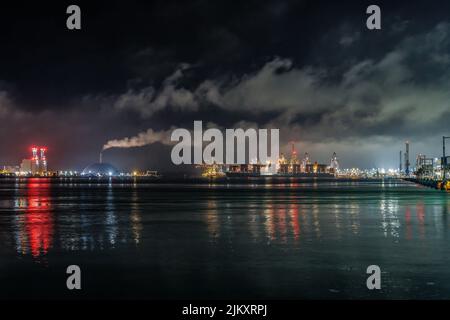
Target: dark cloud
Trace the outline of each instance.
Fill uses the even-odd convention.
[[[367,2],[299,1],[196,1],[136,1],[80,2],[83,18],[81,31],[68,31],[65,27],[65,9],[70,3],[46,4],[41,2],[24,5],[2,4],[0,8],[0,32],[2,44],[0,61],[0,163],[18,163],[31,144],[47,144],[50,148],[51,164],[57,168],[70,167],[79,169],[95,159],[105,142],[135,136],[150,129],[160,132],[175,126],[190,127],[195,119],[225,127],[242,124],[280,128],[283,145],[296,140],[301,151],[308,151],[324,162],[334,150],[342,154],[343,166],[396,166],[398,150],[405,139],[411,140],[413,151],[437,155],[439,138],[445,132],[450,116],[448,109],[449,93],[447,86],[450,75],[450,22],[446,16],[450,4],[445,2],[395,2],[381,1],[383,30],[371,32],[365,28]],[[169,170],[167,146],[157,144],[135,150],[108,150],[108,158],[122,167],[146,166]]]

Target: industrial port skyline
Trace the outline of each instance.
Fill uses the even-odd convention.
[[[310,154],[306,151],[303,157],[299,156],[294,142],[290,143],[290,153],[281,152],[276,167],[277,175],[286,176],[300,176],[303,172],[306,176],[310,173],[321,174],[337,177],[377,177],[404,177],[415,176],[417,172],[422,176],[439,179],[443,176],[441,164],[443,157],[428,157],[421,153],[417,154],[415,162],[411,166],[410,151],[410,142],[406,140],[404,150],[399,150],[399,163],[397,168],[381,168],[377,167],[369,168],[341,168],[339,164],[337,154],[333,153],[329,164],[322,164],[315,160],[310,159]],[[106,168],[100,173],[90,168],[103,164],[103,153],[105,149],[100,152],[99,160],[83,167],[83,170],[79,167],[75,169],[71,168],[56,169],[48,168],[47,152],[48,148],[44,146],[33,146],[29,148],[30,157],[23,159],[19,165],[0,165],[0,176],[85,176],[120,176],[124,177],[143,176],[159,176],[158,168],[136,168],[129,170],[118,169],[113,165],[105,162]],[[190,166],[202,169],[201,172],[191,173],[193,177],[198,176],[209,178],[219,177],[223,175],[234,176],[268,175],[270,166],[266,164],[228,165],[217,164],[209,165],[204,163],[203,165]],[[443,151],[445,155],[445,141],[448,137],[444,136],[442,143]]]

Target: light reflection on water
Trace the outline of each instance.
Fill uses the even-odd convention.
[[[23,256],[29,254],[35,258],[43,257],[56,245],[65,251],[114,249],[119,246],[140,245],[145,228],[143,221],[176,219],[173,214],[183,215],[190,212],[205,223],[207,236],[212,244],[225,237],[231,244],[234,237],[241,237],[235,231],[243,229],[245,236],[255,242],[264,241],[293,246],[298,246],[303,240],[318,239],[329,237],[339,240],[352,234],[356,237],[366,229],[364,225],[368,221],[378,223],[383,237],[396,239],[402,237],[406,240],[426,238],[426,224],[431,224],[432,232],[442,234],[446,226],[443,226],[442,211],[447,210],[450,202],[441,203],[444,199],[440,193],[424,194],[435,198],[437,202],[433,206],[427,205],[420,199],[405,202],[400,195],[384,193],[379,196],[365,193],[367,186],[363,185],[360,192],[350,184],[346,186],[351,193],[334,193],[338,185],[330,183],[324,191],[317,182],[308,186],[297,183],[285,184],[286,192],[270,193],[271,188],[276,190],[284,186],[262,186],[270,191],[256,194],[246,191],[228,192],[243,186],[226,186],[227,192],[213,191],[218,187],[214,185],[199,189],[198,196],[191,191],[184,195],[184,186],[177,186],[178,192],[165,194],[164,187],[153,195],[153,186],[134,184],[58,184],[46,179],[33,178],[14,184],[13,202],[11,219],[16,251]],[[2,200],[2,210],[8,210],[8,200]],[[250,189],[259,190],[261,186],[250,185]],[[380,188],[385,189],[387,184],[382,184]]]
[[[14,199],[14,207],[19,213],[13,216],[14,226],[14,236],[16,243],[16,249],[19,254],[30,254],[35,258],[45,255],[52,247],[53,243],[54,223],[51,211],[50,190],[50,186],[49,181],[37,179],[29,179],[26,185],[26,191],[24,196],[19,196]]]
[[[186,273],[207,269],[213,280],[220,274],[216,265],[224,265],[224,272],[244,272],[239,268],[252,268],[253,275],[272,289],[282,275],[279,270],[298,274],[318,268],[324,272],[331,268],[344,272],[353,268],[363,268],[367,261],[390,261],[398,256],[397,264],[407,263],[410,268],[430,263],[446,265],[448,259],[442,254],[450,249],[448,241],[450,194],[399,182],[370,183],[358,182],[335,183],[308,183],[233,185],[169,185],[130,183],[85,183],[52,181],[48,179],[29,179],[0,184],[0,257],[29,258],[45,267],[57,262],[60,256],[86,252],[98,256],[102,265],[114,264],[115,258],[132,263],[135,259],[148,268],[152,267],[170,270],[176,266]]]
[[[38,178],[32,178],[14,183],[14,192],[11,206],[11,200],[2,200],[0,208],[14,213],[8,218],[3,212],[3,217],[11,219],[10,229],[14,239],[15,250],[21,255],[31,255],[38,262],[46,262],[45,257],[55,245],[62,251],[76,251],[114,249],[118,241],[124,244],[132,241],[137,246],[140,241],[142,228],[140,207],[136,185],[132,189],[132,194],[125,201],[130,210],[119,220],[116,213],[116,201],[112,183],[105,185],[101,184],[82,186],[75,184],[56,184],[48,179]],[[53,190],[57,186],[58,188],[69,189],[68,193]],[[2,236],[7,236],[8,229],[2,229]],[[97,195],[95,190],[89,190],[94,187],[102,190]]]

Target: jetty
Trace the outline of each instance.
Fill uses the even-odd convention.
[[[403,180],[411,182],[425,186],[439,190],[450,191],[450,180],[448,180],[444,181],[430,178],[403,178]]]

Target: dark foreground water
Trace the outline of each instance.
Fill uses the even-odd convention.
[[[70,180],[25,179],[0,181],[0,298],[150,298],[154,299],[233,298],[309,299],[314,298],[337,299],[450,298],[450,239],[449,228],[450,194],[400,181],[318,182],[314,181],[275,185],[259,184],[203,185],[193,184],[101,183]],[[82,291],[69,291],[66,287],[66,267],[73,264],[80,265],[82,272]],[[382,290],[369,291],[366,286],[366,267],[374,264],[380,266]]]

